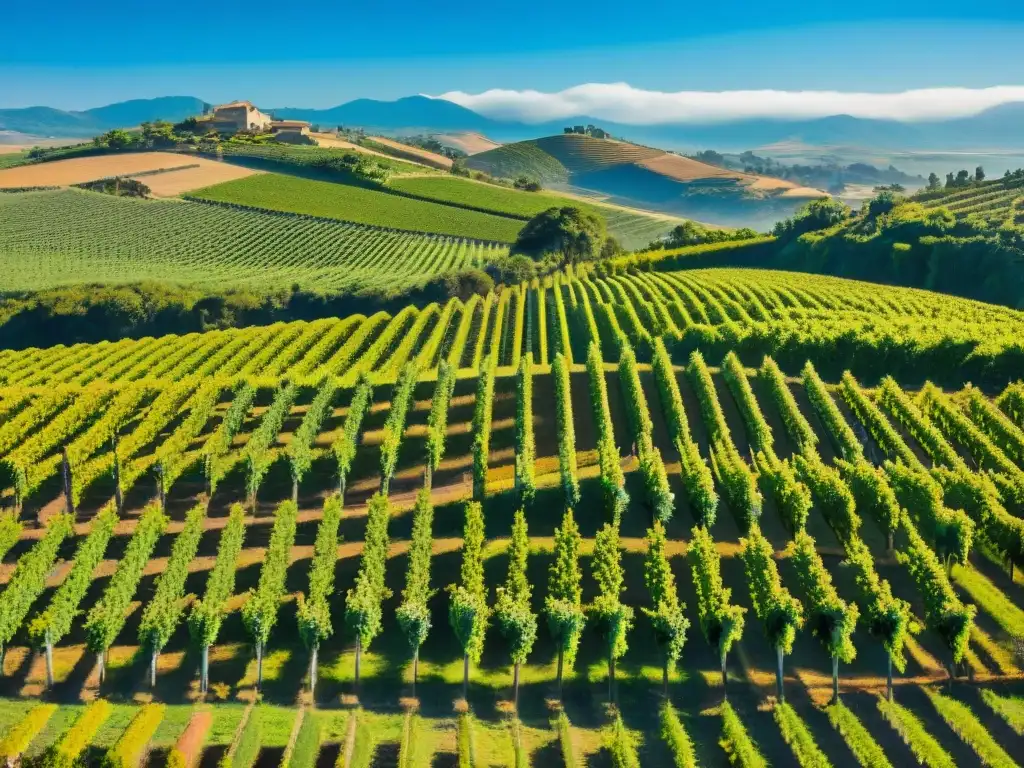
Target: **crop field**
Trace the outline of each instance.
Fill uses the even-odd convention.
[[[400,158],[404,158],[443,170],[449,170],[454,162],[450,158],[421,148],[383,137],[375,136],[368,136],[367,141],[371,148],[381,149]]]
[[[503,217],[425,201],[411,199],[364,187],[313,180],[277,174],[265,174],[218,185],[194,192],[193,196],[200,199],[329,218],[363,224],[501,242],[513,242],[523,222]]]
[[[346,291],[411,285],[445,271],[483,264],[508,251],[503,247],[455,237],[408,233],[368,226],[182,201],[154,201],[112,197],[73,189],[0,195],[0,262],[3,273],[0,284],[2,290],[33,290],[93,282],[122,283],[149,279],[200,285],[277,288],[294,284],[326,291]]]
[[[208,184],[243,175],[252,175],[210,160],[188,158],[176,153],[164,152],[143,152],[94,156],[25,165],[0,171],[0,188],[15,188],[45,186],[67,186],[112,176],[131,176],[135,174],[199,164],[200,169],[192,169],[201,173]]]
[[[217,157],[227,162],[244,165],[255,165],[261,169],[280,170],[281,165],[310,169],[316,169],[354,152],[373,156],[374,160],[396,174],[413,173],[417,174],[438,172],[423,165],[404,161],[356,146],[349,146],[342,148],[331,146],[315,146],[272,144],[229,143],[219,144]]]
[[[609,233],[617,239],[623,247],[629,249],[641,247],[664,235],[683,220],[667,216],[649,215],[616,207],[597,205],[545,192],[526,192],[467,180],[455,177],[426,176],[422,177],[399,177],[389,182],[389,187],[399,192],[452,205],[491,212],[525,220],[553,206],[569,205],[579,207],[606,219]]]
[[[667,258],[648,271],[600,277],[583,272],[424,309],[155,339],[0,352],[0,483],[8,513],[0,519],[1,722],[8,725],[7,755],[58,750],[127,756],[177,749],[188,764],[329,764],[452,764],[471,752],[470,765],[614,763],[722,764],[735,752],[778,765],[902,765],[927,752],[931,765],[1013,765],[1020,750],[1024,608],[1024,387],[1018,377],[1024,314],[965,300],[826,277],[742,269],[671,271]]]
[[[1014,224],[1024,223],[1024,178],[994,180],[974,185],[966,189],[950,189],[937,192],[922,192],[912,198],[920,201],[927,209],[945,208],[959,217],[976,213],[991,225],[998,226],[1009,220]]]

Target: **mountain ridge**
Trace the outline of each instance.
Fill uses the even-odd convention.
[[[483,133],[500,141],[509,142],[562,133],[564,126],[593,123],[631,141],[676,150],[712,148],[725,151],[751,149],[787,141],[819,146],[852,145],[895,150],[1024,149],[1024,102],[999,105],[970,117],[939,121],[904,122],[861,118],[840,114],[815,119],[750,119],[713,123],[672,123],[653,125],[628,125],[586,116],[576,116],[554,121],[531,123],[493,119],[450,101],[418,95],[387,101],[363,98],[327,108],[282,107],[265,109],[279,118],[301,119],[327,126],[362,127],[401,133],[469,131]],[[90,136],[113,128],[130,127],[146,120],[163,119],[177,121],[202,112],[207,101],[191,96],[172,96],[153,99],[136,99],[81,111],[66,111],[44,106],[0,110],[0,130],[43,136]]]

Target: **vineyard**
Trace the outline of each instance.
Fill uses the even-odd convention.
[[[1024,177],[1013,176],[1006,178],[973,184],[965,189],[952,188],[934,192],[922,192],[912,198],[921,201],[925,208],[930,210],[942,207],[959,217],[974,214],[978,215],[990,226],[998,227],[1008,221],[1014,225],[1024,224]]]
[[[450,270],[481,265],[507,251],[503,247],[462,238],[411,233],[361,225],[180,201],[142,201],[70,190],[0,195],[0,215],[5,223],[0,234],[0,261],[3,265],[2,287],[6,290],[35,290],[70,284],[154,280],[223,287],[279,288],[293,284],[324,290],[353,291],[415,284]]]
[[[741,765],[1014,765],[1021,752],[1024,613],[1024,392],[1019,381],[1024,314],[925,292],[808,275],[742,269],[671,271],[604,274],[582,271],[423,309],[155,339],[0,352],[0,483],[9,512],[0,519],[0,640],[3,656],[0,753],[64,765],[84,755],[134,767],[148,748],[174,765],[365,765],[492,764]]]
[[[492,241],[513,242],[523,222],[478,211],[390,194],[377,189],[276,174],[260,174],[194,191],[189,197],[210,201],[341,220],[349,222]]]

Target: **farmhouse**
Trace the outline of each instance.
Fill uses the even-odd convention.
[[[306,143],[310,141],[309,137],[311,125],[309,122],[296,120],[275,120],[270,123],[270,132],[277,140],[286,142],[297,143]]]
[[[249,101],[237,101],[215,107],[213,113],[213,127],[220,132],[231,133],[242,131],[265,131],[273,121],[271,117],[262,112]]]

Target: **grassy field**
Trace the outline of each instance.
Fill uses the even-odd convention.
[[[186,201],[144,201],[72,190],[0,195],[0,214],[5,222],[0,232],[0,287],[4,290],[33,290],[86,283],[117,283],[153,280],[221,287],[279,288],[297,283],[305,288],[338,292],[409,286],[447,270],[480,265],[508,251],[504,248],[455,237],[409,233],[341,222],[307,219]],[[328,190],[362,190],[327,183]],[[373,193],[405,204],[417,202]]]
[[[391,195],[375,189],[312,180],[276,174],[264,174],[199,190],[192,195],[202,199],[304,214],[370,225],[502,242],[513,242],[523,222],[479,212]]]
[[[28,159],[28,151],[22,151],[20,152],[10,152],[0,153],[0,169],[12,167],[22,164]]]
[[[563,197],[551,192],[528,192],[452,177],[398,177],[389,182],[389,187],[405,194],[458,206],[493,212],[526,220],[553,206],[575,206],[596,214],[606,220],[609,233],[618,239],[622,246],[629,249],[641,247],[663,235],[682,220],[661,216],[647,215],[618,208],[591,204],[576,198]]]

